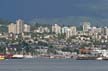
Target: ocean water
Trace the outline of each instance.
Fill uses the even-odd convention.
[[[52,59],[40,58],[36,58],[34,59],[12,59],[8,60],[0,61],[0,71],[108,71],[108,61],[104,61],[88,60],[80,60],[64,59]]]

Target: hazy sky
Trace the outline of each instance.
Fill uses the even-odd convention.
[[[6,19],[15,20],[19,18],[26,20],[30,20],[37,17],[51,18],[60,17],[75,16],[82,16],[93,17],[108,18],[108,0],[0,0],[0,18]]]

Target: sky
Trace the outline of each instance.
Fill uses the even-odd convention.
[[[94,17],[104,18],[108,18],[108,0],[0,0],[0,18],[11,20],[15,20],[20,18],[25,20],[29,20],[33,19],[37,17],[52,18],[60,17],[75,16],[79,16]]]

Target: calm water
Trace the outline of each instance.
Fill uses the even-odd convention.
[[[42,59],[38,58],[36,59],[24,59],[8,60],[0,61],[0,71],[108,71],[108,61],[102,61],[88,60],[89,61],[84,60],[80,61],[80,60],[64,59]]]

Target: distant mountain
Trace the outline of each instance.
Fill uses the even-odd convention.
[[[93,17],[88,17],[78,16],[68,16],[70,17],[66,17],[52,18],[36,18],[28,22],[26,20],[25,23],[29,23],[31,25],[37,24],[38,22],[38,25],[41,24],[45,26],[45,25],[50,24],[48,25],[54,24],[67,25],[81,26],[83,23],[84,22],[86,21],[91,23],[92,26],[99,26],[103,27],[104,26],[108,26],[108,18]],[[0,32],[7,32],[8,27],[7,27],[11,22],[11,21],[3,19],[0,19]]]
[[[76,16],[70,16],[68,17],[54,18],[36,18],[30,21],[29,23],[33,24],[32,25],[36,23],[43,24],[53,24],[57,23],[58,24],[69,25],[73,25],[78,26],[82,24],[82,23],[86,21],[91,23],[91,25],[98,26],[108,26],[108,18],[104,18],[94,17],[90,17]]]
[[[4,26],[8,26],[6,25],[10,24],[11,21],[3,19],[0,19],[0,25]]]
[[[7,32],[8,27],[7,27],[10,23],[10,21],[2,19],[0,19],[0,32]]]

